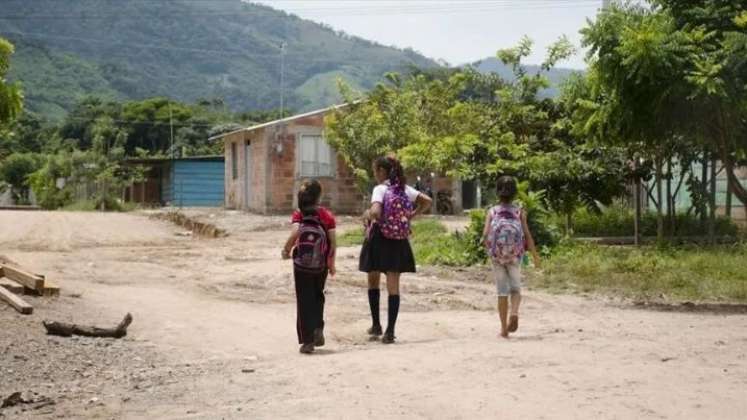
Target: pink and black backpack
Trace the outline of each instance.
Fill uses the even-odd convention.
[[[293,253],[293,259],[294,265],[297,269],[311,273],[320,273],[327,269],[327,259],[329,251],[328,235],[317,214],[303,217],[299,227],[299,235]]]
[[[401,240],[408,239],[411,233],[411,228],[410,221],[414,208],[413,204],[409,199],[404,189],[397,185],[392,185],[388,187],[383,199],[383,209],[380,224],[381,232],[384,237],[388,239]]]

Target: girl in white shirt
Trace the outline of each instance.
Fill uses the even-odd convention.
[[[379,317],[380,287],[381,272],[386,274],[388,297],[388,324],[382,338],[383,343],[393,343],[395,338],[394,331],[400,304],[399,289],[400,273],[416,271],[414,256],[408,239],[391,239],[384,236],[381,231],[380,221],[382,217],[385,197],[389,190],[393,189],[392,193],[404,193],[415,208],[412,212],[410,219],[430,209],[432,201],[428,196],[407,185],[401,164],[396,158],[389,156],[376,159],[373,166],[374,176],[379,184],[373,190],[370,209],[365,212],[363,217],[369,231],[360,253],[359,270],[368,273],[368,294],[373,326],[367,332],[373,336],[382,336],[382,328]]]

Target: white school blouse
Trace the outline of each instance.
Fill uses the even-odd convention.
[[[377,185],[374,189],[372,193],[371,203],[383,203],[384,196],[386,192],[389,187],[389,182],[387,182]],[[420,192],[414,188],[406,184],[405,188],[405,192],[409,200],[414,203],[416,202],[417,198],[420,194]]]

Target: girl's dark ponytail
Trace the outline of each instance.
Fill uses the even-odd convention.
[[[309,216],[315,214],[320,200],[322,190],[321,185],[317,180],[305,180],[301,185],[297,195],[298,207],[303,216]]]
[[[394,186],[399,189],[404,189],[406,184],[406,178],[401,164],[394,156],[381,156],[376,161],[376,167],[384,169],[387,175],[390,185]]]

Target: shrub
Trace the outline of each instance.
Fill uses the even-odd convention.
[[[10,185],[12,194],[15,201],[19,204],[29,204],[29,199],[28,195],[29,187],[29,176],[41,166],[40,158],[36,155],[31,153],[13,153],[4,159],[0,165],[0,181],[3,181]]]
[[[632,236],[634,232],[634,211],[621,204],[616,204],[606,208],[601,214],[590,213],[587,209],[580,209],[575,212],[574,219],[574,236],[600,237],[605,236]],[[675,236],[699,236],[707,234],[707,225],[702,223],[696,216],[680,213],[675,216]],[[717,235],[724,236],[738,236],[739,228],[730,218],[723,216],[718,216],[716,220],[715,230]],[[641,216],[640,231],[642,236],[656,236],[657,226],[657,217],[655,212],[646,212]]]
[[[40,206],[46,209],[55,209],[72,203],[73,199],[73,191],[72,186],[67,185],[62,188],[58,188],[57,183],[57,179],[66,179],[70,176],[72,169],[72,161],[70,155],[63,153],[53,155],[49,155],[41,168],[29,176],[30,185]]]

